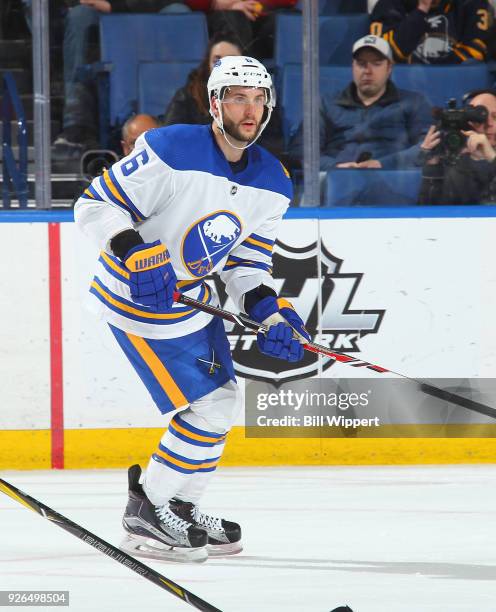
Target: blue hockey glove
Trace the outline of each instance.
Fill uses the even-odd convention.
[[[136,246],[129,250],[124,259],[124,264],[130,271],[129,283],[132,301],[147,306],[154,311],[162,311],[170,309],[174,302],[173,295],[177,281],[176,275],[170,262],[170,255],[165,246],[159,240],[152,243],[146,243]]]
[[[262,299],[250,309],[249,316],[253,319],[269,327],[267,333],[257,333],[257,341],[260,351],[267,355],[293,362],[303,359],[304,350],[302,345],[311,340],[303,322],[294,310],[291,304],[285,299],[270,296]]]

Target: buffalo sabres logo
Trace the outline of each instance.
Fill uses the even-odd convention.
[[[209,274],[213,269],[229,252],[240,235],[242,227],[240,219],[233,213],[229,211],[218,211],[199,220],[188,229],[183,238],[181,252],[184,265],[193,277],[202,278]]]
[[[429,24],[429,31],[425,34],[423,39],[414,52],[414,56],[418,58],[424,63],[431,63],[431,61],[446,55],[452,50],[453,44],[453,40],[450,36],[449,31],[449,23],[448,18],[444,15],[436,15],[425,19]]]
[[[316,242],[300,249],[277,240],[274,251],[274,277],[278,293],[291,301],[295,309],[305,322],[312,339],[334,350],[352,354],[360,351],[360,340],[364,337],[378,332],[385,310],[355,310],[352,304],[363,274],[359,273],[341,273],[342,261],[333,255],[322,245],[320,253]],[[319,370],[318,358],[314,353],[306,352],[302,361],[295,363],[275,359],[262,355],[256,346],[256,335],[243,328],[231,325],[227,328],[236,374],[247,379],[264,380],[276,384],[317,375]],[[223,287],[214,280],[223,305],[228,301]],[[335,363],[331,358],[322,357],[322,370],[327,369]],[[319,322],[318,295],[321,291],[322,316]],[[317,274],[319,259],[322,267],[322,275]],[[232,307],[232,303],[224,307]]]

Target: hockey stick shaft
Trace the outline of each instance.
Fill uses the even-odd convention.
[[[303,343],[303,349],[326,356],[338,362],[346,364],[352,367],[369,369],[379,373],[390,373],[419,385],[422,392],[492,418],[496,420],[496,408],[474,401],[431,384],[382,367],[341,352],[335,352],[324,346],[313,342]],[[189,306],[231,322],[245,327],[255,332],[267,332],[267,326],[257,322],[242,314],[236,314],[189,297],[179,292],[174,292],[174,301]]]
[[[182,587],[116,547],[35,499],[4,480],[0,478],[0,491],[26,507],[42,516],[96,549],[167,591],[195,608],[204,612],[223,612]]]

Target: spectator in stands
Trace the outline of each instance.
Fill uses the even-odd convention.
[[[121,145],[124,157],[125,156],[129,155],[134,148],[137,138],[143,133],[151,129],[159,127],[159,122],[155,117],[145,114],[139,114],[130,117],[124,124],[121,131]]]
[[[274,25],[276,11],[293,9],[297,5],[297,0],[185,0],[190,8],[204,11],[207,15],[209,30],[211,36],[220,31],[233,31],[238,37],[237,44],[244,49],[246,53],[259,59],[272,57],[273,53]]]
[[[321,170],[336,168],[368,168],[405,169],[416,165],[420,150],[420,143],[431,122],[431,111],[426,99],[419,93],[397,89],[390,79],[393,68],[391,48],[385,40],[369,34],[355,42],[352,52],[353,57],[352,68],[353,81],[341,93],[322,97],[320,125]],[[291,157],[302,160],[302,126],[300,126],[290,146]]]
[[[488,47],[486,57],[486,61],[491,61],[496,59],[496,0],[488,0],[491,16],[491,20],[492,24],[489,31],[488,36]]]
[[[489,31],[492,24],[492,14],[487,0],[379,0],[372,11],[371,18],[371,33],[382,37],[389,42],[394,52],[395,60],[399,62],[433,64],[459,63],[471,60],[485,61],[486,57]]]
[[[486,123],[472,123],[472,129],[461,131],[466,140],[465,146],[456,157],[443,155],[440,145],[444,136],[437,126],[431,126],[421,146],[425,159],[422,185],[418,203],[431,205],[444,204],[496,204],[496,90],[486,90],[469,94],[471,107],[483,106],[487,112]]]
[[[186,85],[179,89],[174,95],[165,112],[163,125],[180,124],[209,124],[212,120],[209,111],[209,103],[207,91],[207,82],[215,61],[226,56],[240,56],[243,51],[239,45],[237,36],[234,34],[221,32],[214,35],[210,40],[204,57],[200,65],[189,74]]]
[[[29,30],[32,30],[32,0],[21,0],[23,10],[27,26],[28,26]]]
[[[68,7],[65,23],[63,50],[65,100],[63,114],[63,131],[54,142],[53,153],[55,157],[79,157],[84,149],[97,147],[98,136],[96,128],[96,99],[91,87],[80,79],[78,72],[80,68],[94,59],[91,54],[91,43],[96,33],[100,15],[115,12],[160,12],[164,13],[189,12],[189,7],[179,0],[65,0]]]
[[[100,175],[113,164],[119,160],[119,156],[113,151],[99,149],[84,153],[81,159],[81,165],[80,174],[82,178],[78,181],[73,201],[73,205],[95,177]],[[122,127],[121,132],[121,139],[122,157],[129,155],[133,150],[137,139],[143,132],[159,127],[159,122],[155,117],[145,114],[139,114],[129,117]]]

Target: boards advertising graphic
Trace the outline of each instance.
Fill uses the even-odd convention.
[[[292,302],[317,342],[414,377],[492,377],[496,360],[496,330],[493,324],[493,306],[496,294],[496,268],[482,263],[492,260],[496,218],[306,219],[284,220],[274,253],[276,288]],[[64,427],[68,429],[103,428],[164,427],[164,421],[105,325],[83,307],[98,251],[70,222],[60,224],[62,358]],[[13,252],[18,244],[29,242],[35,255],[17,267],[4,270],[5,287],[10,287],[9,295],[30,295],[30,302],[9,299],[6,292],[0,301],[2,328],[2,384],[6,405],[15,405],[15,410],[0,411],[0,430],[46,429],[50,422],[50,318],[47,223],[3,223],[0,228],[4,248]],[[257,352],[254,335],[232,327],[228,330],[241,389],[245,379],[265,380],[280,383],[314,377],[357,377],[356,370],[344,364],[319,363],[309,354],[303,363],[292,365],[267,359]],[[221,306],[235,311],[234,304],[220,291]],[[21,342],[18,327],[21,320],[24,333]]]
[[[279,296],[287,299],[294,304],[298,313],[305,322],[305,326],[313,341],[318,341],[333,350],[354,353],[360,352],[360,340],[369,334],[378,333],[384,313],[383,309],[355,309],[353,300],[361,281],[363,274],[359,272],[341,272],[343,260],[333,255],[323,241],[314,240],[300,247],[295,233],[286,232],[286,242],[276,240],[273,258],[273,276],[277,283]],[[261,354],[257,347],[255,334],[237,325],[227,327],[236,374],[246,379],[271,381],[276,384],[318,375],[320,367],[323,372],[336,363],[326,356],[320,360],[316,353],[305,352],[303,360],[295,363],[274,359]],[[215,277],[211,279],[215,284],[222,308],[228,301],[222,283]]]

